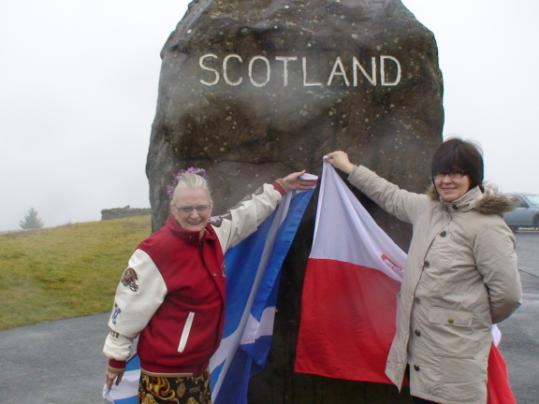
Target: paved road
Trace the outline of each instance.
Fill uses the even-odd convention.
[[[521,231],[516,234],[517,242],[517,249],[519,260],[519,269],[532,275],[539,277],[539,231]]]
[[[539,403],[539,323],[537,319],[539,315],[539,232],[518,232],[517,237],[517,248],[519,259],[519,266],[524,292],[524,305],[507,320],[500,325],[503,336],[500,344],[501,350],[509,366],[511,384],[515,393],[518,403],[535,404]]]
[[[105,361],[101,353],[102,345],[107,332],[106,323],[108,314],[98,315],[44,323],[0,332],[0,403],[27,404],[84,404],[103,403],[101,392],[104,376]]]
[[[35,404],[83,404],[102,403],[101,392],[105,362],[100,352],[106,333],[107,313],[93,316],[51,322],[0,332],[0,403]],[[510,319],[500,325],[503,334],[501,349],[509,365],[511,381],[519,404],[535,404],[539,402],[539,324],[537,320],[539,313],[539,232],[531,233],[517,233],[517,242],[522,280],[525,294],[525,303]]]

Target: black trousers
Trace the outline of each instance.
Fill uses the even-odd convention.
[[[417,397],[411,396],[414,404],[438,404],[438,403],[428,400],[422,399]]]

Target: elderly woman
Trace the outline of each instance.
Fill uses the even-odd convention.
[[[296,172],[263,187],[223,216],[210,220],[213,206],[207,182],[202,176],[187,172],[180,175],[170,205],[170,216],[162,228],[141,243],[131,257],[118,286],[109,323],[110,332],[106,339],[103,352],[109,359],[105,382],[109,388],[120,381],[135,338],[139,337],[137,347],[141,365],[141,376],[139,386],[139,398],[142,403],[211,403],[207,368],[209,360],[219,345],[223,329],[225,294],[224,252],[255,231],[257,227],[275,209],[283,194],[290,190],[312,188],[316,182],[301,180],[302,172]]]
[[[506,319],[521,303],[522,294],[517,265],[514,237],[500,215],[511,208],[511,201],[506,197],[483,189],[483,160],[481,154],[473,144],[456,138],[443,142],[433,155],[431,169],[433,185],[430,195],[421,195],[402,190],[363,166],[353,165],[344,151],[331,152],[326,158],[332,165],[348,174],[349,181],[384,209],[398,218],[413,225],[413,235],[406,263],[397,307],[396,332],[386,363],[386,374],[400,390],[405,374],[409,371],[410,391],[415,403],[486,403],[487,364],[492,341],[491,326]]]

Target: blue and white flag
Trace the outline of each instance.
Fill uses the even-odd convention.
[[[212,400],[215,404],[239,404],[247,402],[247,389],[250,376],[261,370],[265,364],[270,348],[280,275],[280,270],[313,192],[313,191],[289,193],[281,203],[277,211],[264,222],[255,233],[232,249],[226,254],[227,276],[227,302],[223,338],[218,349],[210,361]]]
[[[213,404],[240,404],[247,403],[247,390],[250,377],[264,367],[270,348],[281,267],[287,254],[313,192],[310,190],[302,192],[289,192],[272,215],[263,222],[256,232],[228,251],[225,257],[227,280],[227,298],[223,336],[220,346],[210,360],[210,372]],[[109,393],[104,390],[104,397],[115,404],[137,404],[138,373],[136,369],[126,372],[119,386],[114,386]],[[134,366],[139,367],[137,356],[128,365],[135,361]]]
[[[107,388],[105,384],[103,388],[103,398],[115,404],[138,404],[138,388],[140,376],[140,363],[138,355],[134,355],[131,359],[128,360],[122,379],[119,385],[113,385],[110,391]]]

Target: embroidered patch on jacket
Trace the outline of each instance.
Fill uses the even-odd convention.
[[[139,287],[137,283],[138,277],[136,272],[132,267],[131,269],[130,267],[125,270],[123,275],[121,279],[121,283],[132,291],[135,292],[137,291]]]
[[[215,227],[219,227],[222,225],[223,219],[221,216],[215,216],[210,218],[209,223]]]
[[[115,302],[113,312],[111,318],[112,323],[116,325],[116,322],[121,312],[121,310]]]
[[[264,189],[263,186],[259,186],[261,187],[258,187],[252,195],[251,197],[254,196],[262,195],[264,193]]]

